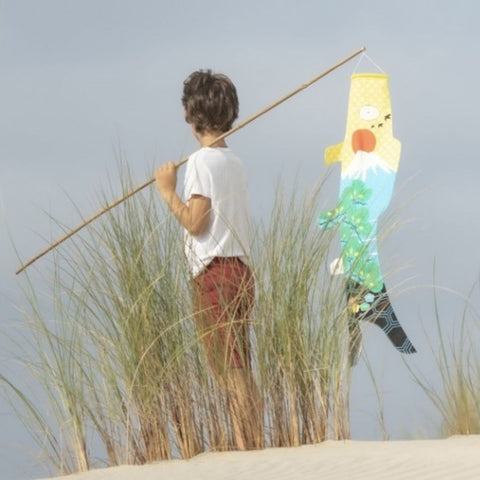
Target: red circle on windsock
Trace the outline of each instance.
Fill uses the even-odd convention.
[[[358,151],[371,152],[375,149],[376,141],[375,135],[369,130],[365,129],[359,129],[354,132],[352,136],[352,148],[355,153]]]

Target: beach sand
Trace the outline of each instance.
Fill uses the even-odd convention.
[[[474,436],[456,436],[441,440],[375,441],[327,441],[321,444],[304,446],[293,448],[274,448],[256,451],[210,453],[202,454],[189,460],[177,460],[160,462],[141,466],[123,466],[94,470],[69,476],[55,477],[59,480],[232,480],[318,480],[393,480],[397,479],[438,480],[471,480],[480,479],[480,435]]]

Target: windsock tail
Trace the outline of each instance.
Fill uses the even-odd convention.
[[[394,311],[384,285],[382,290],[378,293],[369,292],[370,297],[374,296],[368,311],[359,311],[355,313],[356,320],[361,320],[368,321],[375,324],[381,328],[398,351],[404,354],[411,354],[416,353],[416,349],[411,342],[400,324]],[[361,288],[357,285],[350,284],[348,287],[348,295],[350,299],[353,293],[357,296]]]

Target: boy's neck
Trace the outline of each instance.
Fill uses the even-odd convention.
[[[208,132],[200,133],[196,132],[196,136],[199,142],[201,147],[223,148],[228,147],[224,139],[217,142],[214,141],[225,132]]]

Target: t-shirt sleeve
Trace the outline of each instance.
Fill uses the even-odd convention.
[[[187,168],[185,175],[185,187],[184,189],[186,201],[194,195],[200,195],[210,199],[212,195],[211,188],[211,175],[204,157],[203,152],[197,152],[191,156]]]

